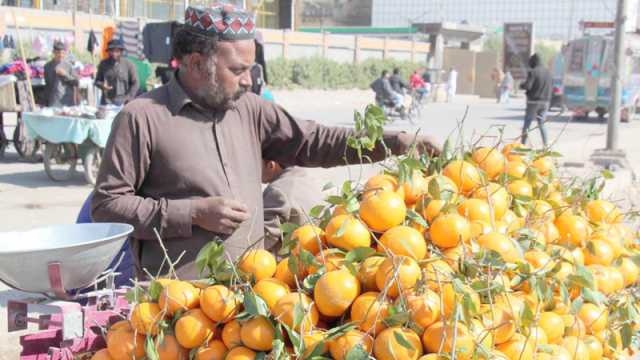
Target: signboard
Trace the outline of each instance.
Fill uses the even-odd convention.
[[[615,23],[613,22],[608,22],[588,21],[581,21],[580,25],[582,29],[611,29],[615,28]]]
[[[296,22],[297,27],[321,27],[344,26],[371,26],[373,0],[295,0]]]
[[[505,23],[503,35],[504,37],[504,72],[509,71],[515,80],[523,80],[527,78],[528,60],[533,51],[533,44],[534,36],[532,23]]]

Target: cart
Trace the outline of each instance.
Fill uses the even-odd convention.
[[[21,158],[31,161],[36,160],[36,154],[40,147],[40,142],[28,138],[25,133],[24,124],[21,117],[22,111],[30,111],[35,110],[31,107],[33,103],[30,99],[31,95],[26,81],[21,81],[11,75],[0,75],[0,159],[4,156],[5,150],[11,142]],[[10,141],[4,132],[4,113],[17,113],[17,123]]]
[[[1,325],[6,333],[15,335],[6,338],[3,344],[3,358],[26,360],[74,360],[105,347],[101,331],[117,321],[127,317],[129,306],[125,297],[126,288],[116,289],[113,283],[114,270],[107,268],[122,247],[133,227],[127,224],[108,223],[53,226],[21,232],[0,233],[0,240],[4,245],[0,252],[0,281],[20,292],[14,292],[2,310],[6,314],[0,314]]]
[[[102,152],[108,138],[113,120],[117,114],[116,110],[107,111],[104,119],[90,119],[75,117],[54,115],[48,108],[40,112],[28,112],[21,115],[29,137],[44,143],[43,159],[45,172],[52,181],[68,181],[75,175],[78,160],[82,160],[85,180],[91,185],[95,184],[102,157]]]

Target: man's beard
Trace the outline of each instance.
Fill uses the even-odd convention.
[[[215,73],[215,66],[207,66],[208,70],[206,75],[207,77],[207,86],[201,88],[196,91],[197,95],[206,106],[212,109],[228,110],[234,108],[236,102],[247,90],[242,87],[231,96],[227,96],[221,86]]]

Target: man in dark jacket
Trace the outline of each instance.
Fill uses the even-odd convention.
[[[109,42],[108,46],[109,58],[105,59],[99,64],[95,82],[95,85],[103,91],[101,101],[101,105],[113,104],[121,106],[136,97],[139,88],[139,84],[135,65],[130,61],[123,57],[124,45],[120,39],[114,39]]]
[[[74,73],[72,65],[65,59],[66,53],[66,49],[64,44],[60,42],[56,42],[53,46],[53,56],[52,60],[46,63],[44,70],[47,99],[47,106],[52,107],[72,106],[76,105],[76,88],[78,85],[78,78]]]
[[[393,74],[390,78],[389,81],[392,88],[394,92],[395,92],[402,95],[404,93],[403,89],[405,89],[409,90],[409,87],[406,82],[403,81],[400,75],[400,69],[398,68],[394,68],[393,70]]]
[[[402,97],[392,89],[390,82],[389,75],[387,70],[383,70],[380,77],[370,84],[370,88],[375,92],[375,98],[376,102],[379,106],[383,106],[387,103],[392,103],[394,107],[399,110],[401,106],[402,102]]]
[[[551,97],[552,87],[552,78],[550,72],[541,64],[541,60],[537,54],[533,54],[529,60],[529,67],[530,67],[526,81],[519,87],[526,91],[527,103],[524,124],[521,139],[522,144],[526,144],[529,128],[535,116],[540,131],[543,143],[546,148],[547,144],[547,135],[544,126],[546,115],[548,110]]]

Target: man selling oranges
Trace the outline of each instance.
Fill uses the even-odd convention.
[[[331,167],[357,160],[356,151],[347,150],[347,140],[353,133],[352,129],[322,126],[315,122],[296,119],[280,107],[249,92],[251,85],[250,69],[255,59],[255,25],[253,15],[227,4],[206,8],[187,7],[184,27],[173,38],[174,54],[179,64],[173,81],[130,102],[115,119],[110,139],[105,150],[92,204],[93,221],[126,222],[136,227],[133,235],[134,253],[141,266],[153,272],[157,270],[165,256],[154,231],[163,239],[169,257],[174,260],[184,251],[183,263],[193,261],[202,246],[216,237],[224,241],[225,251],[234,259],[256,242],[259,247],[263,233],[263,208],[260,183],[262,158],[271,159],[288,166]],[[414,135],[403,133],[385,133],[383,140],[394,154],[405,153],[414,140]],[[386,151],[381,143],[366,155],[375,161],[383,159]],[[417,143],[435,154],[438,147],[426,137],[418,137]]]

